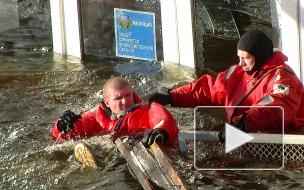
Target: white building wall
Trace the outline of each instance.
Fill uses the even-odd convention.
[[[180,53],[179,51],[180,57],[180,64],[183,65],[195,68],[194,46],[193,26],[192,9],[192,0],[176,0],[177,16],[178,29],[179,41],[179,47]]]
[[[64,0],[64,9],[65,25],[65,29],[67,54],[70,55],[80,58],[81,58],[81,54],[80,35],[79,20],[78,11],[77,0]]]
[[[299,78],[301,78],[301,66],[300,41],[299,22],[298,1],[296,0],[281,0],[281,26],[282,48],[282,52],[288,57],[288,61],[287,63],[294,71]]]
[[[161,5],[162,25],[163,48],[164,60],[167,62],[178,63],[180,62],[179,57],[179,44],[177,24],[177,19],[176,4],[175,0],[160,0]]]
[[[192,9],[192,0],[161,0],[162,27],[163,35],[163,45],[164,61],[176,63],[180,65],[188,66],[193,68],[195,67],[194,46],[193,34],[193,30]]]
[[[304,0],[300,0],[299,3],[299,18],[300,34],[300,54],[301,70],[301,80],[304,85]]]
[[[51,12],[52,26],[53,44],[53,51],[58,53],[62,53],[62,40],[61,33],[60,16],[60,10],[59,1],[61,0],[52,0],[51,2],[50,0]]]
[[[53,45],[54,52],[59,53],[64,55],[62,56],[74,56],[80,58],[82,55],[80,41],[80,34],[78,14],[77,0],[51,0],[50,3],[51,7],[52,21]]]

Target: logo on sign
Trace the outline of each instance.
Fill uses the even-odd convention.
[[[125,29],[129,29],[131,26],[131,17],[130,19],[129,15],[119,15],[118,19],[118,23],[121,28],[127,30]]]

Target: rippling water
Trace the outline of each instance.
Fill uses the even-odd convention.
[[[49,1],[43,0],[35,0],[19,1],[1,1],[2,9],[9,2],[13,4],[11,13],[18,13],[15,24],[19,23],[19,28],[1,34],[0,55],[0,189],[121,189],[143,189],[139,183],[129,171],[126,161],[115,147],[109,140],[109,136],[95,137],[80,140],[89,144],[104,161],[100,168],[94,168],[86,167],[76,162],[74,155],[74,146],[78,141],[57,142],[51,135],[51,130],[56,119],[67,109],[78,112],[90,109],[99,104],[101,97],[101,88],[105,81],[112,76],[122,76],[127,78],[132,84],[136,92],[146,101],[148,95],[155,91],[161,91],[166,92],[167,88],[175,87],[196,79],[196,75],[190,70],[173,65],[139,61],[134,60],[127,62],[111,60],[90,60],[82,62],[74,58],[63,59],[58,55],[51,53],[51,25]],[[230,164],[235,164],[234,160],[222,154],[224,145],[198,142],[198,154],[194,156],[193,142],[188,143],[189,156],[185,158],[179,154],[177,143],[172,149],[167,149],[174,163],[191,189],[304,189],[304,168],[301,162],[286,161],[284,170],[277,171],[199,171],[195,169],[194,157],[198,159],[197,165],[201,167],[210,167],[224,161]],[[202,53],[198,61],[203,61],[202,65],[211,67],[217,66],[218,70],[227,68],[227,64],[233,64],[237,59],[234,55],[236,40],[221,39],[205,33],[198,30],[204,16],[199,14],[196,31],[202,38],[197,37],[197,44],[206,44],[197,50]],[[246,29],[250,27],[267,29],[270,21],[258,20],[241,14],[245,11],[261,19],[270,18],[263,1],[238,1],[203,1],[209,10],[221,8],[220,12],[232,9],[236,19],[236,25],[240,25],[238,29]],[[181,130],[193,129],[193,109],[180,109],[168,107],[176,120]],[[218,29],[224,28],[218,34],[232,37],[236,35],[234,30],[225,26],[230,22],[223,23],[221,17],[216,9],[214,23]],[[247,167],[253,162],[260,161],[261,167],[268,166],[278,161],[236,155],[236,158],[242,159],[241,166]],[[201,126],[205,126],[217,124],[216,114],[202,114]],[[4,19],[14,19],[8,13]],[[94,13],[92,21],[97,18]],[[100,41],[108,43],[107,39]]]
[[[1,104],[0,111],[0,134],[1,140],[0,151],[1,177],[0,189],[7,189],[104,189],[141,189],[140,185],[130,173],[124,159],[107,137],[86,139],[87,143],[96,147],[98,154],[104,157],[111,155],[111,159],[100,169],[96,169],[85,167],[75,161],[73,152],[75,141],[70,141],[63,143],[58,143],[51,135],[51,129],[56,119],[67,109],[79,112],[90,109],[99,104],[102,84],[112,76],[123,76],[129,79],[137,92],[143,97],[157,89],[166,88],[165,85],[171,85],[181,80],[189,80],[193,77],[186,72],[174,66],[171,75],[164,76],[163,72],[168,68],[161,68],[160,63],[143,63],[139,71],[153,73],[153,77],[138,73],[139,62],[124,63],[130,66],[137,65],[136,70],[129,69],[128,74],[123,67],[123,63],[112,61],[89,61],[82,63],[76,59],[63,60],[58,56],[46,51],[27,52],[17,51],[5,56],[1,55],[0,68],[0,100]]]
[[[56,119],[67,109],[79,112],[93,108],[99,103],[102,85],[110,76],[123,76],[129,79],[137,92],[143,97],[155,91],[163,91],[179,83],[195,80],[195,75],[189,70],[172,65],[146,62],[140,63],[135,61],[124,63],[111,60],[103,61],[98,60],[82,62],[76,59],[71,58],[64,60],[57,55],[53,55],[47,51],[38,51],[34,52],[19,52],[12,55],[1,56],[0,67],[1,71],[0,76],[0,136],[1,140],[0,151],[0,159],[1,189],[142,189],[141,185],[130,173],[125,160],[106,136],[80,140],[86,142],[93,147],[97,154],[106,160],[100,168],[90,168],[77,163],[74,156],[74,146],[78,141],[69,140],[63,143],[56,142],[50,131]],[[278,171],[199,171],[194,168],[192,151],[189,151],[189,158],[184,158],[179,154],[177,144],[173,149],[168,150],[174,162],[189,186],[193,189],[300,189],[304,188],[303,164],[296,162],[286,162],[284,170]],[[193,109],[183,109],[169,108],[177,121],[180,129],[193,129]],[[200,147],[207,153],[218,148],[219,144],[212,148],[202,144]],[[212,162],[206,158],[200,161],[205,166]],[[221,159],[217,156],[213,155],[212,159]],[[268,164],[272,162],[267,160],[263,162]]]

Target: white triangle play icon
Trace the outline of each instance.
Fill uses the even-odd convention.
[[[252,136],[247,134],[240,130],[239,130],[232,126],[226,123],[225,124],[225,152],[227,153],[236,148],[254,139]]]

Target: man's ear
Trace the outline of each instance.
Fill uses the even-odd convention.
[[[104,99],[104,102],[107,107],[110,107],[107,99]]]
[[[101,103],[106,113],[110,116],[111,116],[112,112],[108,104],[108,103],[109,102],[105,103],[107,101],[103,100]]]

